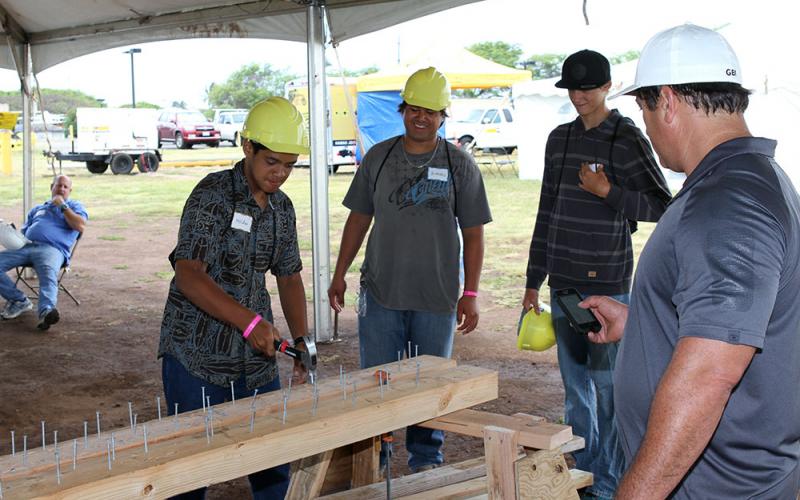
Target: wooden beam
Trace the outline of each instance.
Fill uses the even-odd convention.
[[[486,472],[485,459],[481,457],[394,479],[391,483],[393,497],[399,498],[420,493],[477,478],[485,478]],[[384,500],[386,496],[386,486],[384,481],[370,485],[322,497],[320,500]],[[485,492],[485,480],[483,482]]]
[[[318,497],[328,470],[334,450],[327,450],[327,451],[308,457],[303,458],[293,465],[292,469],[290,485],[285,498],[291,500],[303,500]]]
[[[420,426],[454,432],[476,437],[483,437],[484,426],[491,425],[517,431],[519,435],[519,445],[539,449],[556,449],[573,439],[572,431],[570,426],[550,423],[526,418],[521,418],[468,409],[460,411],[421,423]]]
[[[462,482],[407,496],[399,497],[393,497],[399,500],[464,500],[487,495],[487,485],[483,477]]]
[[[484,443],[487,471],[487,486],[489,499],[496,500],[506,500],[516,498],[516,487],[514,462],[517,455],[517,444],[518,432],[516,431],[490,425],[483,428]]]
[[[519,498],[543,498],[555,500],[578,500],[579,496],[572,481],[572,477],[562,453],[556,450],[539,450],[518,461],[514,464],[517,480]]]
[[[379,469],[380,453],[380,437],[373,437],[366,440],[354,443],[352,446],[352,471],[351,488],[356,488],[378,482],[380,479]]]
[[[71,462],[71,454],[65,453],[61,486],[57,485],[53,469],[24,474],[18,457],[3,457],[0,475],[5,500],[20,498],[98,499],[139,497],[164,498],[319,453],[494,399],[498,391],[497,373],[480,368],[461,366],[421,373],[418,387],[413,360],[396,370],[392,362],[393,382],[382,399],[374,382],[373,369],[354,373],[354,379],[359,381],[356,398],[343,399],[338,379],[318,383],[320,395],[316,408],[310,409],[311,387],[295,387],[292,392],[299,402],[290,406],[285,423],[282,418],[283,397],[277,391],[260,396],[252,433],[249,426],[250,410],[248,401],[239,401],[235,406],[228,403],[215,407],[215,437],[209,440],[206,436],[202,413],[189,414],[193,420],[176,436],[165,438],[158,432],[150,432],[149,454],[134,444],[125,449],[118,448],[110,471],[104,454],[81,459],[75,472],[65,465]],[[158,421],[148,422],[148,429],[158,429]],[[132,433],[128,430],[118,430],[119,438]],[[172,431],[170,417],[162,422]],[[10,474],[6,467],[10,464],[14,466]]]

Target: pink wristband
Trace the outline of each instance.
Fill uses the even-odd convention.
[[[243,332],[243,339],[247,339],[251,333],[258,323],[262,320],[262,316],[260,315],[256,315],[247,327]]]
[[[470,297],[478,297],[478,293],[475,291],[468,290],[464,290],[462,294],[463,296]]]

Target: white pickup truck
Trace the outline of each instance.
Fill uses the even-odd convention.
[[[218,109],[214,111],[214,116],[212,121],[215,126],[220,132],[220,140],[229,142],[235,146],[241,146],[241,139],[240,135],[248,110],[244,109]]]
[[[445,123],[445,130],[448,140],[461,146],[473,149],[479,149],[489,151],[511,153],[518,145],[517,131],[512,108],[508,106],[500,105],[488,101],[485,106],[474,107],[468,110],[464,110],[460,116],[456,115]]]

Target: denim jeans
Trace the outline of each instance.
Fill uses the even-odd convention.
[[[40,317],[42,312],[56,307],[58,292],[58,283],[57,279],[58,273],[64,261],[64,257],[60,250],[48,244],[32,242],[17,250],[8,250],[0,252],[0,296],[9,301],[24,301],[27,296],[14,285],[14,281],[7,275],[7,271],[21,265],[32,265],[37,273],[39,285],[38,313]]]
[[[416,311],[387,309],[376,302],[365,286],[362,285],[360,301],[364,301],[359,313],[358,322],[360,357],[361,369],[396,361],[398,352],[406,352],[411,341],[412,351],[418,349],[419,355],[433,355],[447,358],[451,357],[456,321],[455,313],[436,313]],[[444,458],[441,450],[444,440],[444,435],[442,431],[411,426],[406,429],[406,448],[408,452],[408,465],[412,470],[426,465],[441,464]],[[410,352],[406,356],[413,356],[415,352]]]
[[[230,400],[230,387],[222,387],[213,385],[189,373],[180,362],[170,355],[164,355],[162,361],[162,377],[169,414],[174,414],[174,405],[178,402],[178,413],[194,410],[202,407],[202,387],[205,387],[205,395],[209,397],[212,406]],[[290,464],[285,464],[248,475],[254,500],[283,500],[288,489],[290,473]],[[249,398],[254,393],[247,389],[244,377],[240,377],[234,384],[234,393],[237,400]],[[171,497],[180,500],[201,500],[205,498],[206,487]],[[280,389],[280,382],[277,376],[273,381],[258,388],[259,394]]]
[[[573,427],[573,434],[585,438],[585,449],[573,453],[577,468],[590,472],[594,475],[594,483],[589,489],[594,495],[605,498],[612,498],[624,470],[624,455],[618,439],[618,433],[614,413],[612,377],[619,344],[595,344],[571,328],[567,319],[551,292],[551,311],[558,349],[558,361],[565,392],[565,422]],[[629,293],[611,297],[621,302],[629,303]]]

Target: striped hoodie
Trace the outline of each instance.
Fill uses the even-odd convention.
[[[560,125],[551,132],[546,145],[544,172],[537,216],[529,253],[526,288],[539,289],[547,276],[551,289],[576,288],[585,294],[617,295],[629,292],[633,268],[633,254],[629,221],[658,221],[671,197],[666,181],[655,160],[650,144],[633,122],[614,109],[599,126],[586,130],[580,117],[572,122]],[[608,196],[603,199],[578,187],[578,173],[582,162],[602,164],[611,186]]]

